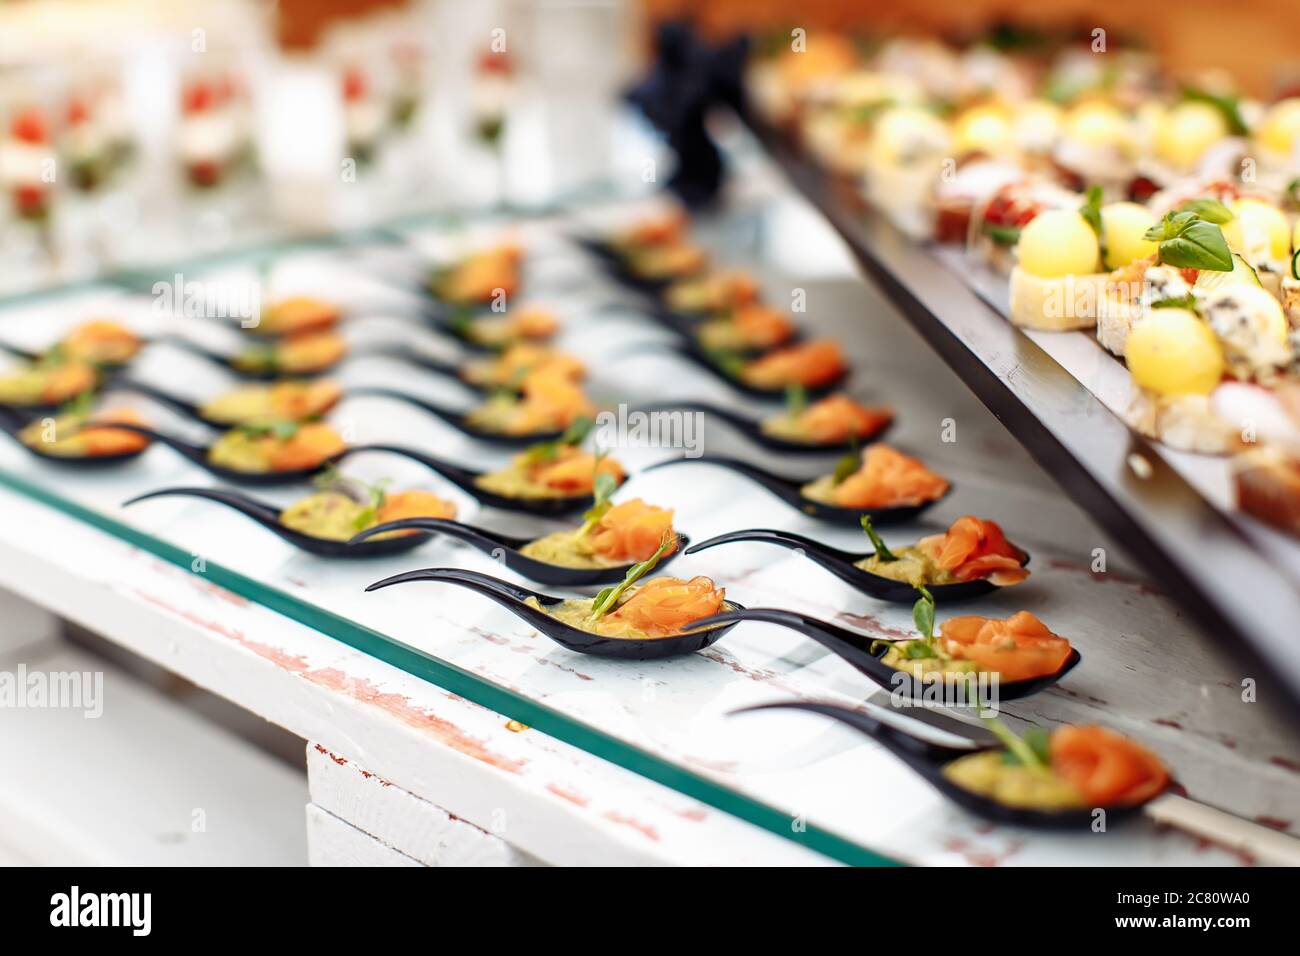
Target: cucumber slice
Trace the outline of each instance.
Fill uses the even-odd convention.
[[[1293,255],[1291,262],[1291,267],[1292,277],[1300,281],[1300,249],[1299,247]]]
[[[1232,253],[1234,268],[1229,272],[1223,272],[1207,270],[1201,270],[1193,287],[1197,291],[1206,292],[1219,287],[1241,284],[1263,286],[1255,270],[1240,254]]]

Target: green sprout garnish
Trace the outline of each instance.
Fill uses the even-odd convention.
[[[271,436],[280,441],[286,441],[292,439],[300,429],[301,423],[295,421],[278,419],[248,422],[235,426],[235,430],[240,432],[251,438]]]
[[[875,555],[881,562],[893,562],[898,560],[897,556],[892,553],[883,540],[873,527],[871,516],[864,514],[860,516],[860,525],[871,541],[875,549]]]
[[[584,513],[584,522],[577,532],[577,538],[585,538],[605,516],[613,506],[611,497],[618,486],[618,482],[611,473],[599,471],[599,466],[606,453],[602,452],[597,456],[596,463],[597,472],[593,484],[593,506]]]
[[[918,586],[917,589],[921,596],[913,606],[913,621],[922,638],[908,641],[900,645],[902,651],[905,657],[911,660],[937,657],[933,644],[935,616],[935,601],[930,591],[925,586]]]
[[[861,465],[860,454],[857,447],[856,438],[851,441],[851,448],[849,452],[838,460],[832,474],[832,485],[837,486],[858,470]]]
[[[594,427],[594,421],[588,417],[582,417],[575,420],[557,440],[537,443],[527,447],[522,454],[524,462],[531,464],[554,460],[558,455],[562,447],[569,446],[577,447],[583,443]]]
[[[790,417],[796,417],[804,412],[808,404],[808,397],[806,388],[802,384],[796,383],[788,386],[785,392],[785,403],[787,412]]]
[[[662,538],[657,550],[646,560],[632,566],[626,574],[624,580],[617,585],[602,589],[594,599],[590,620],[596,622],[615,607],[628,588],[654,568],[663,554],[677,543],[676,534],[668,530]]]

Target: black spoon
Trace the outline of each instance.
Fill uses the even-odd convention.
[[[402,391],[375,386],[365,386],[348,389],[345,396],[362,396],[381,397],[403,402],[423,410],[437,417],[463,434],[480,441],[508,447],[524,447],[542,442],[555,441],[563,434],[562,430],[516,434],[511,434],[485,429],[475,424],[467,414]]]
[[[535,598],[543,609],[562,603],[565,599],[535,592],[482,573],[460,569],[433,568],[405,572],[369,585],[365,590],[370,591],[396,584],[414,581],[432,581],[454,584],[471,589],[495,601],[557,643],[571,651],[628,660],[652,660],[685,655],[707,648],[727,633],[734,625],[729,624],[661,638],[635,639],[602,637],[561,622],[546,612],[525,603],[528,598]],[[740,606],[728,601],[727,606],[740,609]]]
[[[676,458],[650,466],[646,472],[686,463],[713,464],[736,472],[754,481],[798,511],[809,516],[829,523],[859,527],[861,515],[868,515],[876,526],[912,520],[951,493],[952,484],[942,497],[913,505],[870,509],[841,507],[813,500],[803,495],[801,488],[811,480],[800,480],[779,476],[740,460],[726,457],[705,455],[697,458]]]
[[[414,517],[386,523],[362,531],[352,539],[352,543],[362,543],[371,537],[388,531],[410,529],[438,532],[462,541],[497,560],[520,575],[541,583],[566,587],[577,587],[601,584],[615,584],[623,580],[632,563],[604,568],[576,568],[550,563],[520,553],[521,549],[535,539],[510,536],[447,519],[423,517]],[[657,567],[663,568],[676,557],[689,542],[689,537],[678,534],[678,548],[661,559]]]
[[[0,350],[21,360],[31,363],[37,362],[48,353],[49,349],[37,351],[22,348],[7,342],[0,341]],[[133,360],[134,356],[123,361],[91,361],[86,359],[87,364],[93,365],[102,372],[112,372],[125,367]],[[140,339],[141,349],[148,341],[144,339]]]
[[[329,465],[337,463],[348,455],[371,450],[392,450],[385,446],[361,445],[347,448],[325,459],[318,465],[307,468],[260,472],[243,471],[212,463],[209,458],[212,445],[199,445],[150,428],[128,424],[110,423],[101,427],[133,432],[147,437],[170,448],[211,474],[225,481],[253,486],[271,486],[295,484],[308,481]]]
[[[784,701],[743,708],[730,712],[734,714],[777,709],[791,709],[820,714],[845,724],[876,741],[916,772],[942,794],[973,814],[998,823],[1042,829],[1091,831],[1095,821],[1095,807],[1053,810],[1013,807],[965,789],[943,774],[944,767],[958,758],[980,752],[1002,749],[998,747],[961,748],[944,746],[920,739],[896,727],[882,722],[862,712],[834,704],[814,701]],[[1109,821],[1117,821],[1138,815],[1143,805],[1159,794],[1154,794],[1142,803],[1104,807]]]
[[[785,399],[786,387],[764,388],[747,383],[741,378],[726,371],[711,354],[698,344],[695,339],[669,343],[657,342],[643,343],[615,354],[611,358],[616,359],[628,356],[639,356],[649,352],[666,353],[682,357],[739,392],[752,397],[776,401]],[[824,397],[839,389],[849,376],[850,370],[846,368],[830,380],[819,385],[806,387],[804,392],[811,398]]]
[[[917,680],[910,674],[887,665],[881,660],[895,640],[871,637],[798,612],[772,608],[755,608],[720,614],[704,619],[708,624],[737,622],[747,620],[784,626],[812,639],[837,655],[878,685],[912,699],[924,700],[928,688],[934,685],[925,679]],[[1052,674],[1015,681],[998,680],[995,686],[999,700],[1014,700],[1034,694],[1056,683],[1080,662],[1082,656],[1072,647],[1071,653],[1060,669]]]
[[[716,536],[691,547],[688,553],[694,553],[731,542],[746,541],[770,543],[799,552],[854,588],[877,599],[897,603],[913,603],[917,596],[916,588],[909,583],[873,573],[857,566],[857,562],[872,556],[873,552],[853,553],[833,548],[805,536],[777,529],[753,529],[735,531]],[[951,603],[974,599],[998,590],[999,586],[985,578],[961,582],[925,585],[938,603]],[[1023,552],[1022,565],[1028,564],[1029,554]]]
[[[247,516],[291,544],[314,555],[333,558],[363,558],[394,555],[411,550],[429,539],[428,533],[415,533],[361,543],[322,538],[287,527],[280,520],[281,509],[238,492],[226,489],[197,487],[179,487],[154,491],[136,496],[123,503],[124,507],[153,498],[168,497],[196,497],[218,502]]]
[[[148,446],[130,451],[104,455],[60,455],[41,450],[40,445],[32,445],[23,441],[20,436],[22,429],[34,419],[26,419],[9,408],[0,405],[0,430],[12,437],[18,445],[41,460],[61,465],[67,465],[82,468],[99,468],[121,463],[137,458],[147,450]]]
[[[878,440],[892,427],[892,419],[871,434],[858,438],[855,442],[849,441],[827,444],[795,441],[767,433],[761,428],[761,421],[712,403],[693,400],[659,403],[641,407],[642,411],[678,411],[697,412],[716,417],[727,423],[755,444],[780,453],[803,455],[826,455],[843,454],[863,444]]]

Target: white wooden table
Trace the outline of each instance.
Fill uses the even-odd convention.
[[[311,863],[695,864],[868,862],[880,858],[931,864],[1233,864],[1242,856],[1145,823],[1103,835],[1038,835],[987,825],[953,809],[878,747],[813,717],[785,714],[726,717],[736,706],[794,696],[860,701],[875,688],[842,663],[782,630],[748,624],[705,653],[686,659],[638,665],[576,656],[555,647],[494,605],[450,587],[420,586],[367,595],[361,587],[397,570],[450,563],[497,571],[488,559],[438,539],[399,559],[331,564],[297,554],[262,530],[215,506],[172,499],[121,509],[130,493],[211,480],[161,447],[122,471],[83,477],[45,469],[8,443],[1,448],[0,584],[301,736],[307,743],[310,796],[306,830]],[[1300,749],[1269,701],[1242,703],[1236,670],[1051,483],[874,293],[848,274],[847,256],[807,209],[782,199],[761,215],[741,213],[702,234],[729,259],[780,262],[785,273],[764,268],[773,302],[805,289],[808,325],[842,336],[855,362],[854,394],[897,406],[901,421],[891,439],[954,478],[958,492],[920,526],[890,529],[890,540],[909,540],[966,512],[994,518],[1035,555],[1029,584],[961,608],[961,613],[1034,612],[1075,642],[1086,659],[1058,688],[1005,709],[1016,722],[1097,721],[1134,735],[1160,751],[1195,798],[1283,828],[1300,818]],[[594,394],[735,399],[704,375],[647,351],[606,365],[628,343],[663,338],[643,323],[595,320],[589,308],[609,292],[591,284],[589,263],[562,248],[544,223],[524,233],[541,260],[532,287],[561,297],[570,317],[565,343],[592,361]],[[885,635],[910,626],[910,608],[872,603],[786,551],[739,545],[680,560],[674,571],[711,574],[741,603],[790,606]],[[737,527],[778,526],[855,547],[859,534],[815,526],[722,472],[693,465],[636,478],[627,492],[678,508],[678,526],[697,539]],[[262,583],[300,618],[305,607],[381,632],[437,658],[444,678],[431,684],[220,585],[222,568]],[[498,460],[413,412],[358,398],[331,416],[358,441],[394,440],[478,465]],[[0,331],[35,342],[95,312],[142,307],[94,289],[65,301],[0,315]],[[221,381],[211,370],[160,354],[145,357],[140,375],[200,395]],[[350,363],[342,380],[395,383],[441,397],[443,386],[385,361]],[[15,484],[148,536],[131,543],[12,490]],[[365,455],[356,472],[439,487],[417,466]],[[710,453],[750,453],[718,425],[705,432]],[[667,454],[650,448],[616,451],[634,470]],[[195,574],[147,549],[204,560],[208,572]],[[341,271],[304,261],[301,283]],[[511,526],[465,501],[467,519]],[[1096,548],[1105,550],[1106,573],[1089,571]],[[939,440],[949,419],[956,424],[956,443]],[[759,458],[760,463],[793,472],[798,464]],[[272,490],[259,496],[288,501],[297,492]],[[292,269],[271,280],[292,287]]]

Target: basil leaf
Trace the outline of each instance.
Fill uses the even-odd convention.
[[[1191,87],[1184,87],[1183,92],[1184,100],[1205,103],[1217,109],[1222,115],[1231,133],[1238,136],[1248,133],[1248,127],[1240,111],[1240,100],[1237,96],[1215,94],[1203,89]]]
[[[1180,211],[1192,212],[1199,219],[1216,224],[1221,225],[1230,221],[1235,217],[1233,213],[1226,205],[1219,201],[1211,198],[1201,198],[1187,201],[1180,206]]]
[[[1221,231],[1217,225],[1201,220],[1192,220],[1181,228],[1178,234],[1159,243],[1159,258],[1161,262],[1181,268],[1193,268],[1224,272],[1232,272],[1233,264],[1231,253]]]
[[[1080,213],[1089,224],[1096,235],[1100,238],[1102,234],[1101,208],[1103,195],[1103,189],[1097,185],[1089,186],[1086,192],[1086,201],[1079,209]]]

